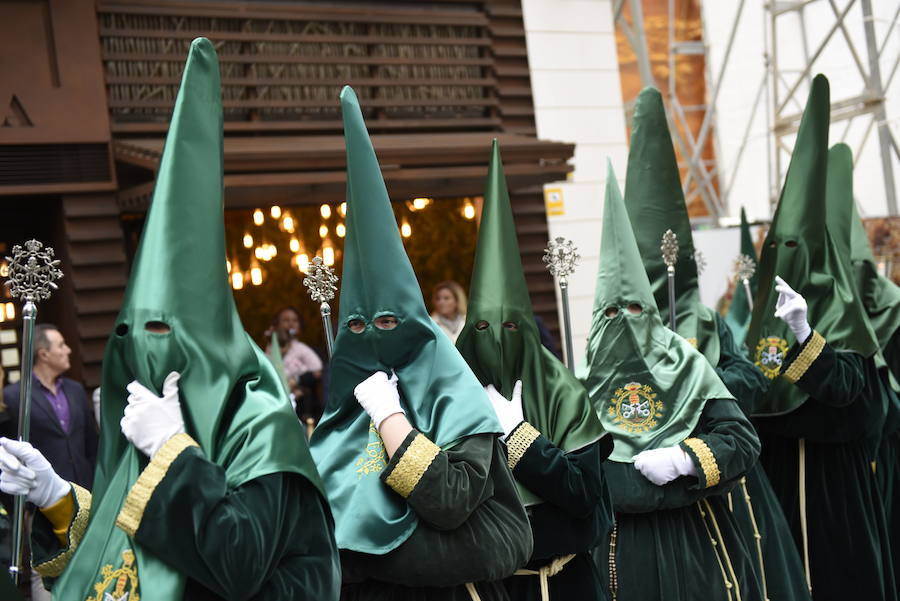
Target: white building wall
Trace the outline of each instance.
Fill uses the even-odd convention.
[[[583,259],[569,282],[575,357],[577,364],[583,357],[590,323],[600,244],[602,206],[605,183],[607,158],[611,159],[621,185],[623,185],[627,158],[627,141],[616,51],[611,0],[522,0],[538,138],[575,143],[574,170],[568,181],[545,185],[545,190],[558,189],[562,191],[564,215],[548,215],[550,237],[563,236],[574,241]]]

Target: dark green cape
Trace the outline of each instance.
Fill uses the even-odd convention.
[[[727,314],[724,319],[731,330],[738,345],[743,345],[751,317],[751,311],[748,304],[747,295],[742,281],[736,281],[732,300]],[[742,206],[740,231],[741,237],[740,252],[752,259],[757,267],[759,262],[744,209]],[[751,294],[755,296],[758,279],[758,267],[749,281]]]
[[[821,334],[833,348],[861,353],[865,357],[871,357],[879,349],[870,334],[866,315],[855,289],[849,268],[847,244],[835,241],[841,236],[833,236],[829,229],[825,199],[828,162],[829,86],[826,78],[819,74],[813,81],[779,203],[764,244],[759,269],[759,286],[746,342],[752,358],[773,381],[766,396],[756,410],[759,416],[785,414],[797,408],[809,397],[802,389],[779,377],[781,363],[795,338],[786,324],[774,315],[778,295],[774,287],[774,279],[777,274],[806,299],[810,326]]]
[[[412,426],[444,450],[470,435],[502,431],[481,385],[449,340],[428,315],[414,271],[405,252],[374,150],[367,132],[356,95],[350,87],[344,87],[341,97],[347,158],[347,222],[340,307],[331,370],[329,397],[325,412],[311,439],[312,452],[325,482],[336,523],[336,540],[341,549],[381,555],[389,552],[408,539],[418,524],[417,516],[404,499],[380,481],[378,476],[388,462],[379,436],[353,394],[355,386],[377,371],[397,372],[402,405]],[[372,320],[383,315],[394,315],[400,324],[388,332],[375,327]],[[355,318],[365,322],[363,333],[353,333],[346,324]]]
[[[492,385],[509,399],[515,380],[522,380],[524,418],[556,446],[567,452],[587,446],[605,434],[583,386],[565,366],[541,344],[522,266],[510,202],[497,141],[493,141],[491,156],[465,325],[455,344],[483,386]],[[519,491],[527,505],[541,501],[521,484]],[[509,323],[517,325],[516,331],[503,326]],[[475,326],[483,321],[488,325],[483,330]]]
[[[634,455],[644,450],[675,445],[688,437],[696,425],[708,399],[733,399],[705,357],[683,338],[663,325],[611,165],[608,169],[599,270],[586,356],[588,369],[585,384],[603,425],[616,442],[609,459],[619,462],[631,462]],[[636,315],[629,313],[627,306],[634,303],[641,306],[642,312]],[[617,315],[607,318],[606,311],[610,306],[618,309]]]
[[[675,268],[676,328],[678,333],[704,354],[713,366],[719,361],[719,341],[715,311],[701,304],[698,283],[698,276],[690,222],[683,194],[677,162],[660,93],[656,88],[645,88],[639,95],[635,106],[627,167],[624,200],[635,236],[660,314],[668,316],[669,306],[667,271],[660,248],[663,235],[669,228],[676,234],[679,245],[678,256]]]
[[[301,430],[272,365],[242,328],[227,279],[224,242],[222,109],[218,63],[212,44],[202,37],[192,43],[159,169],[152,202],[116,326],[105,350],[102,378],[101,435],[90,521],[85,535],[54,590],[66,592],[66,598],[83,599],[93,594],[104,565],[121,566],[123,550],[134,550],[143,601],[180,600],[190,566],[169,567],[163,560],[145,551],[114,524],[124,499],[148,460],[122,434],[119,425],[127,399],[126,385],[134,379],[158,393],[168,372],[180,371],[179,393],[186,431],[197,441],[207,459],[224,467],[231,488],[270,473],[295,472],[322,488]],[[166,323],[172,330],[167,334],[150,333],[144,326],[151,321]]]

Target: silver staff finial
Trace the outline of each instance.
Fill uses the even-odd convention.
[[[557,237],[548,243],[543,260],[550,273],[561,280],[568,278],[574,271],[581,258],[577,251],[577,249],[572,241],[562,237]]]
[[[705,270],[707,266],[707,262],[704,255],[700,249],[695,249],[693,257],[696,265],[696,269],[698,276],[702,274]]]
[[[748,280],[753,277],[756,269],[756,262],[749,256],[743,253],[738,255],[735,261],[735,273],[738,280]]]
[[[9,263],[9,277],[5,284],[9,287],[12,296],[25,302],[43,300],[48,299],[54,290],[58,288],[55,282],[63,277],[63,273],[59,268],[60,260],[54,258],[55,253],[53,247],[45,246],[39,241],[32,239],[21,245],[14,245],[11,257],[5,257]]]
[[[310,264],[307,277],[304,278],[303,283],[307,288],[311,298],[316,302],[327,302],[334,299],[337,286],[338,278],[333,269],[325,265],[321,257],[316,256]]]
[[[670,229],[663,234],[661,247],[660,248],[664,262],[669,269],[674,268],[678,258],[679,245],[676,234]]]

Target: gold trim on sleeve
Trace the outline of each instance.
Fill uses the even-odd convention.
[[[404,498],[409,497],[441,449],[420,432],[415,437],[384,482]]]
[[[806,372],[819,356],[824,348],[825,344],[825,340],[819,333],[814,331],[811,336],[811,340],[807,343],[796,359],[792,362],[783,375],[791,383],[796,383]]]
[[[506,441],[508,453],[508,466],[511,470],[516,466],[527,451],[541,433],[528,422],[522,422],[513,432],[511,436]]]
[[[683,443],[692,450],[700,462],[700,467],[704,475],[705,483],[705,487],[708,488],[715,486],[720,482],[721,474],[714,455],[712,451],[709,447],[702,439],[696,438],[688,438]]]
[[[183,433],[171,437],[153,456],[150,462],[140,475],[129,492],[117,517],[116,525],[123,530],[130,536],[134,536],[140,525],[146,507],[155,489],[165,476],[172,462],[187,448],[200,446],[188,435]]]
[[[92,497],[90,492],[76,484],[72,483],[77,509],[67,533],[67,545],[63,551],[48,561],[32,566],[44,578],[56,578],[63,572],[76,550],[86,531],[90,515]]]

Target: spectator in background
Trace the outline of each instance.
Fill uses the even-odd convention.
[[[453,280],[447,280],[436,285],[433,292],[432,301],[433,310],[431,318],[450,339],[454,344],[465,323],[467,304],[466,294],[461,285]]]
[[[275,332],[279,342],[285,374],[289,387],[297,402],[298,415],[303,418],[311,417],[317,421],[325,408],[321,401],[324,397],[319,389],[323,370],[323,362],[314,349],[299,340],[302,329],[302,320],[298,311],[292,307],[285,307],[274,316],[269,332]]]

